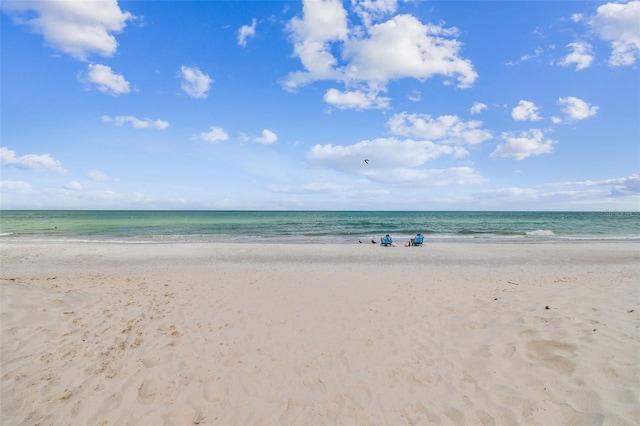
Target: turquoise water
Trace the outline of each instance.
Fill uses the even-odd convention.
[[[425,235],[429,241],[501,241],[640,240],[640,213],[636,212],[399,212],[321,211],[0,211],[0,241],[55,240],[148,242],[226,242],[357,243],[359,239],[364,243],[388,233],[397,240],[403,241],[419,232]]]

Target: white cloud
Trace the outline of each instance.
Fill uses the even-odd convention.
[[[81,76],[81,81],[82,81],[96,85],[98,90],[104,93],[116,96],[122,94],[126,94],[130,92],[129,82],[121,75],[114,73],[109,66],[97,64],[89,64],[86,76]]]
[[[417,102],[421,101],[422,97],[422,95],[420,91],[414,90],[408,95],[408,99],[413,102]]]
[[[357,110],[372,109],[384,109],[389,108],[389,103],[390,99],[386,97],[380,97],[377,92],[370,91],[366,93],[362,91],[352,91],[340,92],[339,90],[332,88],[327,91],[324,96],[324,101],[329,104],[341,109],[353,109]]]
[[[104,181],[108,181],[112,179],[105,173],[97,170],[91,170],[86,173],[86,177],[93,181],[99,181],[97,182]]]
[[[623,182],[615,185],[611,188],[611,195],[617,196],[621,196],[636,195],[640,194],[640,174],[636,174],[623,179]],[[636,203],[636,208],[638,205]]]
[[[215,143],[220,141],[224,141],[229,139],[228,134],[220,127],[214,126],[210,128],[209,132],[205,133],[201,133],[199,137],[203,140],[211,143]]]
[[[111,56],[116,52],[118,44],[113,34],[120,32],[125,28],[127,21],[135,19],[135,16],[128,12],[124,12],[119,8],[117,0],[87,1],[57,1],[36,0],[32,1],[2,1],[2,10],[11,15],[16,23],[27,25],[34,32],[42,35],[47,44],[76,58],[84,61],[92,52],[104,56]]]
[[[416,168],[412,169],[402,168],[380,171],[376,171],[366,176],[369,180],[382,184],[388,184],[415,187],[439,187],[457,185],[469,185],[482,183],[486,181],[479,172],[472,168],[468,167],[455,167],[443,169],[424,169]]]
[[[477,206],[495,206],[497,201],[504,201],[504,205],[511,209],[530,209],[536,206],[544,206],[550,210],[601,210],[636,210],[640,199],[639,195],[640,185],[640,175],[633,175],[626,178],[614,179],[609,179],[601,181],[585,181],[590,184],[582,186],[580,182],[553,183],[544,186],[551,186],[568,187],[568,189],[558,190],[549,190],[545,188],[531,188],[513,187],[501,188],[479,192],[473,195]],[[611,182],[623,182],[620,186]],[[596,186],[585,190],[584,186]]]
[[[590,117],[596,115],[599,107],[595,106],[591,106],[586,102],[578,98],[574,97],[567,97],[558,99],[558,104],[563,106],[563,112],[565,112],[571,120],[582,120]]]
[[[30,183],[23,181],[16,181],[0,180],[0,189],[4,191],[8,191],[25,194],[33,191],[33,187]]]
[[[509,61],[504,65],[511,66],[517,65],[519,64],[530,60],[536,58],[540,56],[544,53],[544,49],[540,47],[536,47],[538,48],[534,49],[534,53],[524,54],[526,55],[521,56],[519,60],[515,61]]]
[[[317,80],[332,79],[340,79],[340,73],[333,68],[337,61],[331,53],[330,42],[344,40],[348,37],[347,20],[347,14],[340,0],[322,0],[318,1],[303,1],[303,18],[294,17],[289,23],[287,28],[291,35],[294,46],[294,53],[301,61],[306,71],[300,71],[289,74],[283,86],[288,90],[294,90],[304,85]]]
[[[532,54],[527,54],[523,55],[520,59],[521,62],[524,62],[535,58],[540,56],[544,51],[545,50],[540,47],[537,47]]]
[[[121,126],[127,123],[131,124],[133,128],[141,129],[146,128],[165,129],[169,126],[169,122],[158,119],[154,120],[150,119],[139,119],[135,117],[130,115],[126,116],[121,116],[111,117],[107,115],[102,116],[102,121],[105,122],[112,123],[116,126]]]
[[[592,47],[589,43],[583,42],[575,42],[567,45],[567,47],[571,48],[572,52],[567,55],[560,63],[561,66],[569,66],[575,63],[576,67],[576,70],[580,70],[588,68],[591,64],[594,59],[592,52]]]
[[[393,138],[381,138],[362,141],[352,145],[344,146],[327,144],[313,146],[306,155],[310,164],[345,173],[351,173],[363,176],[371,182],[411,187],[430,187],[465,184],[476,184],[484,181],[481,175],[475,170],[469,167],[457,167],[445,169],[429,169],[421,167],[427,162],[443,155],[453,155],[457,154],[457,148],[445,145],[439,145],[428,141],[400,140]],[[368,163],[363,162],[367,159]]]
[[[472,145],[481,143],[491,138],[491,133],[480,128],[484,124],[480,121],[464,121],[456,116],[441,116],[435,119],[425,114],[410,114],[406,112],[402,112],[394,115],[388,121],[388,125],[391,133],[403,136],[410,136],[415,138],[441,142],[449,144],[468,144]]]
[[[538,108],[533,102],[522,100],[520,100],[518,106],[514,107],[511,114],[513,119],[517,121],[537,121],[542,120],[538,113]]]
[[[39,155],[35,154],[29,154],[17,157],[15,151],[9,149],[5,147],[0,147],[0,166],[12,166],[26,170],[37,171],[49,171],[64,175],[68,173],[61,165],[61,163],[53,158],[48,154]]]
[[[513,158],[517,160],[521,160],[534,155],[539,155],[553,152],[553,145],[557,142],[550,139],[545,139],[544,131],[537,129],[532,129],[518,134],[507,132],[502,135],[502,138],[506,143],[499,145],[496,149],[490,156],[492,158]]]
[[[247,38],[254,37],[255,35],[255,31],[257,22],[255,18],[254,18],[251,25],[243,25],[238,31],[238,45],[243,46],[241,47],[246,47]]]
[[[213,81],[209,76],[197,68],[182,65],[180,75],[183,80],[181,87],[187,95],[198,99],[207,98],[210,87]]]
[[[397,168],[417,167],[432,159],[445,155],[455,154],[454,148],[449,146],[436,144],[428,141],[400,140],[393,138],[380,138],[372,140],[365,140],[352,145],[345,146],[328,144],[322,145],[314,145],[307,154],[307,158],[310,163],[337,170],[353,172],[366,175],[372,170],[385,170]],[[368,159],[368,164],[363,161]]]
[[[624,66],[633,65],[640,57],[640,17],[640,1],[631,1],[627,3],[609,3],[599,6],[595,15],[591,17],[588,21],[594,31],[601,39],[611,43],[612,51],[609,61],[610,66]]]
[[[390,79],[413,78],[420,80],[425,80],[436,75],[457,79],[459,88],[470,87],[477,77],[470,61],[458,57],[462,43],[452,38],[458,34],[455,28],[448,29],[432,24],[423,24],[412,15],[398,15],[385,22],[371,26],[368,30],[368,38],[353,38],[346,43],[343,55],[348,61],[344,74],[348,80],[370,82],[374,84],[386,84]]]
[[[304,1],[302,18],[295,17],[289,23],[288,27],[294,47],[294,55],[299,58],[304,69],[289,74],[283,83],[284,88],[291,91],[316,81],[329,80],[345,83],[346,92],[327,92],[325,99],[344,108],[366,109],[372,105],[380,106],[380,101],[372,103],[372,93],[384,92],[389,81],[397,79],[414,78],[422,81],[437,75],[443,76],[448,81],[457,81],[458,87],[470,87],[478,77],[470,61],[459,57],[461,43],[454,38],[458,29],[422,23],[412,15],[397,15],[382,23],[372,23],[387,14],[395,11],[396,1],[369,1],[354,3],[355,10],[364,20],[365,26],[348,28],[347,13],[340,1],[334,0]],[[336,57],[333,53],[341,50],[341,57]],[[364,88],[354,92],[354,86]]]
[[[64,185],[64,188],[73,191],[80,191],[84,188],[82,186],[79,182],[75,181],[73,181]]]
[[[486,104],[479,102],[474,102],[474,103],[471,108],[470,111],[471,114],[478,114],[482,112],[484,110],[488,109],[488,107]]]
[[[264,129],[261,136],[253,139],[253,141],[259,143],[267,145],[269,145],[277,141],[278,137],[275,133],[267,129]]]
[[[589,210],[593,210],[596,205],[598,209],[615,210],[637,210],[640,200],[640,174],[636,173],[626,177],[597,180],[590,180],[567,182],[558,182],[546,184],[545,187],[560,188],[556,190],[539,190],[538,198],[549,206],[554,202],[558,202],[560,206],[584,209],[586,205]]]
[[[361,0],[354,4],[354,9],[361,19],[365,26],[370,26],[373,21],[377,21],[381,19],[385,16],[394,13],[397,8],[397,0]]]
[[[631,195],[640,193],[640,174],[633,174],[627,177],[598,180],[592,180],[569,182],[561,182],[549,184],[549,186],[566,187],[594,187],[599,186],[611,188],[611,193],[617,195]]]

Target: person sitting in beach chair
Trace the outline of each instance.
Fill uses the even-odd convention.
[[[423,244],[424,237],[422,234],[418,233],[416,236],[411,238],[406,246],[422,246]]]
[[[392,245],[392,238],[391,238],[388,233],[386,236],[382,238],[381,244],[384,246],[388,246]]]

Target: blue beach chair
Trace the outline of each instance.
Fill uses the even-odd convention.
[[[382,246],[388,246],[392,245],[392,238],[387,234],[384,238],[383,236],[382,243],[381,241]]]
[[[415,246],[421,246],[423,245],[424,237],[422,234],[418,233],[415,238],[413,244]]]

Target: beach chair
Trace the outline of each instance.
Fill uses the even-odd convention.
[[[385,235],[387,236],[383,237],[381,244],[384,246],[388,246],[392,245],[392,239],[389,235]]]
[[[424,236],[421,234],[417,234],[414,240],[413,245],[416,246],[422,246],[423,244]]]

